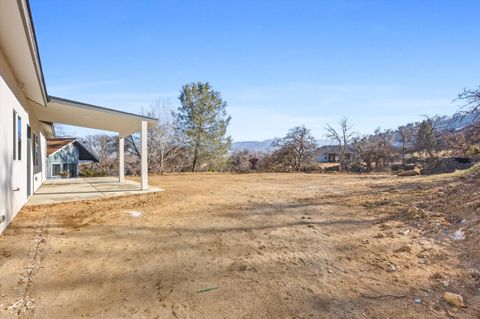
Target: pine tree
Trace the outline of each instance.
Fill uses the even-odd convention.
[[[434,156],[435,148],[437,141],[434,132],[433,125],[431,120],[425,120],[420,123],[416,138],[417,148],[420,150],[425,152],[427,156],[431,158]]]
[[[218,91],[214,91],[208,82],[206,83],[199,82],[183,85],[179,98],[181,105],[178,109],[175,115],[177,129],[181,132],[185,139],[185,142],[192,152],[192,172],[196,171],[200,161],[208,160],[216,164],[225,160],[225,156],[230,148],[231,142],[231,138],[225,134],[231,118],[226,111],[227,104],[222,100]]]

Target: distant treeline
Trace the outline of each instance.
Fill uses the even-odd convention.
[[[222,99],[219,92],[213,90],[209,83],[200,83],[185,84],[179,94],[180,107],[172,112],[167,102],[158,101],[143,115],[159,118],[158,125],[148,130],[148,160],[150,173],[198,171],[232,171],[239,172],[262,171],[280,172],[301,171],[313,171],[326,169],[319,163],[318,156],[320,150],[310,130],[302,125],[290,129],[286,136],[274,139],[270,152],[251,152],[247,150],[230,153],[231,139],[226,133],[230,118],[227,113],[227,104]],[[330,140],[335,150],[336,169],[352,171],[368,171],[388,169],[392,164],[405,165],[416,161],[431,160],[443,156],[457,156],[462,157],[473,156],[480,153],[480,88],[471,90],[464,89],[456,99],[463,104],[457,114],[450,118],[437,116],[427,117],[421,122],[402,126],[394,130],[377,130],[371,135],[358,135],[345,117],[337,125],[326,125],[324,138]],[[110,175],[118,173],[118,137],[106,134],[86,136],[82,141],[100,160],[88,169]],[[126,174],[139,174],[140,150],[140,140],[138,135],[131,135],[126,140]]]

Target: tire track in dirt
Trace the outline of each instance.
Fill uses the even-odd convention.
[[[18,280],[17,279],[16,296],[16,301],[11,304],[8,308],[8,311],[20,318],[24,316],[32,315],[35,309],[35,300],[30,297],[35,275],[39,268],[44,255],[48,247],[47,241],[48,237],[48,229],[47,212],[46,209],[44,215],[42,218],[37,232],[33,240],[33,246],[28,255],[26,263]]]

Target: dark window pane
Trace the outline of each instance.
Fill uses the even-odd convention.
[[[17,119],[17,129],[18,151],[18,160],[21,160],[21,156],[22,154],[21,150],[22,142],[22,120],[20,116],[18,116]]]
[[[39,165],[39,146],[40,148],[39,141],[39,136],[36,134],[34,134],[34,165]]]
[[[58,176],[60,174],[60,170],[61,166],[60,164],[52,164],[52,176]]]
[[[13,111],[13,160],[16,160],[17,153],[16,149],[17,145],[16,132],[17,114],[16,111]]]

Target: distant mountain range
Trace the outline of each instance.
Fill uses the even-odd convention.
[[[271,150],[272,148],[272,143],[275,139],[266,139],[268,140],[260,141],[245,141],[233,142],[230,149],[231,152],[236,152],[240,151],[247,150],[251,152],[267,152]],[[321,139],[317,139],[316,142],[319,147],[325,145],[332,144],[327,140]]]

